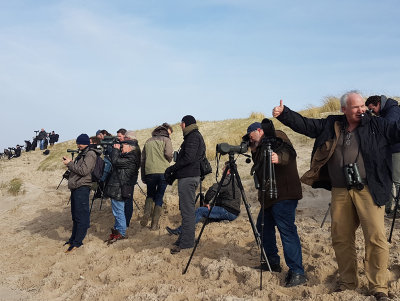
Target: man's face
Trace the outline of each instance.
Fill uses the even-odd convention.
[[[185,128],[185,122],[181,122],[180,126],[182,130]]]
[[[375,115],[379,116],[380,114],[379,115],[380,111],[380,103],[376,103],[378,104],[376,106],[371,103],[371,104],[368,105],[368,109],[372,111]]]
[[[118,136],[119,141],[124,141],[125,137],[126,136],[121,133],[117,133],[117,138]]]
[[[77,144],[77,148],[80,150],[81,150],[85,149],[88,145]]]
[[[101,140],[105,139],[104,138],[104,135],[101,133],[100,133],[96,136]]]
[[[257,145],[260,141],[262,138],[263,134],[264,134],[262,129],[258,128],[260,129],[258,129],[250,133],[249,134],[249,138],[251,143],[255,143]]]
[[[361,119],[361,114],[365,113],[366,109],[365,103],[363,98],[358,94],[353,93],[349,95],[347,101],[347,105],[346,107],[342,107],[342,111],[345,115],[347,119],[347,120],[350,124],[355,123],[359,123]]]

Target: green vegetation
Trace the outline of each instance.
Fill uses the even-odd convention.
[[[21,191],[22,185],[23,183],[21,179],[19,178],[13,178],[8,185],[8,190],[7,190],[10,194],[15,196],[19,194]]]
[[[63,166],[62,159],[63,156],[70,156],[70,153],[67,153],[67,149],[77,149],[75,142],[75,141],[71,140],[63,143],[54,144],[56,145],[49,147],[50,153],[40,164],[38,168],[38,170],[43,171],[47,170],[48,171],[56,170]]]

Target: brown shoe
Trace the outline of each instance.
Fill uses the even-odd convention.
[[[170,249],[170,251],[171,254],[176,254],[180,252],[181,250],[182,249],[178,246],[176,246]]]

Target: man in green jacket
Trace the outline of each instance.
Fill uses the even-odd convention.
[[[164,175],[165,170],[169,167],[173,156],[173,150],[170,135],[173,131],[171,126],[167,123],[165,123],[153,129],[152,137],[147,140],[142,151],[141,164],[141,176],[142,180],[147,186],[147,197],[145,203],[144,214],[141,221],[143,227],[147,226],[149,219],[151,215],[151,229],[155,230],[159,228],[159,221],[161,214],[163,202],[163,198],[167,185]]]

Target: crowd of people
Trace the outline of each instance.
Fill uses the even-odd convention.
[[[254,164],[252,170],[257,185],[260,208],[255,227],[261,236],[261,245],[267,257],[257,268],[279,273],[282,269],[276,238],[276,228],[279,233],[282,243],[284,261],[289,269],[285,279],[285,287],[304,285],[308,280],[304,269],[301,243],[295,221],[297,204],[302,197],[301,182],[314,188],[323,188],[331,191],[331,227],[332,243],[338,265],[339,279],[336,291],[353,290],[358,287],[358,277],[355,238],[356,229],[361,225],[365,240],[365,274],[368,280],[371,294],[379,301],[389,300],[387,267],[389,254],[388,243],[385,236],[384,214],[393,210],[393,200],[400,185],[399,155],[400,151],[400,109],[396,101],[382,96],[373,96],[365,100],[358,91],[350,91],[341,97],[340,103],[343,114],[333,115],[320,119],[306,118],[284,106],[282,101],[272,111],[273,117],[296,132],[315,139],[311,160],[310,170],[300,177],[297,170],[296,151],[288,137],[283,131],[276,130],[271,122],[249,124],[243,140],[248,142]],[[236,185],[228,185],[231,180],[229,164],[225,166],[227,177],[217,194],[218,183],[211,186],[206,193],[204,206],[196,208],[196,191],[202,178],[200,163],[206,152],[206,145],[194,117],[186,114],[180,124],[183,135],[183,140],[173,165],[173,151],[170,137],[173,132],[172,127],[166,123],[156,127],[141,150],[132,130],[120,129],[114,139],[106,130],[99,131],[92,137],[82,134],[75,140],[80,151],[74,162],[64,156],[63,161],[70,172],[68,186],[71,190],[71,209],[73,224],[71,238],[66,242],[68,254],[82,245],[89,225],[89,187],[91,183],[91,173],[95,168],[97,160],[103,151],[105,167],[99,186],[110,200],[115,221],[109,236],[105,241],[109,244],[125,238],[133,213],[133,192],[140,173],[141,179],[147,186],[147,195],[140,223],[141,227],[148,227],[150,221],[151,230],[159,229],[159,222],[162,212],[163,198],[167,185],[177,181],[181,222],[179,226],[165,228],[169,234],[178,236],[170,250],[170,254],[178,254],[181,250],[194,248],[195,242],[195,225],[205,217],[215,220],[234,221],[240,213],[241,193]],[[275,194],[266,185],[271,183],[271,170],[274,174]],[[92,145],[102,144],[102,151]],[[271,164],[266,164],[266,153]]]
[[[25,152],[33,151],[39,146],[40,150],[46,150],[48,147],[48,145],[53,146],[59,139],[59,134],[56,134],[53,130],[51,133],[47,133],[43,128],[40,130],[34,131],[37,135],[32,139],[32,143],[30,140],[24,140],[25,144],[18,144],[14,147],[9,147],[4,149],[2,154],[0,152],[0,158],[6,158],[10,159],[20,157],[23,150],[27,151]]]

